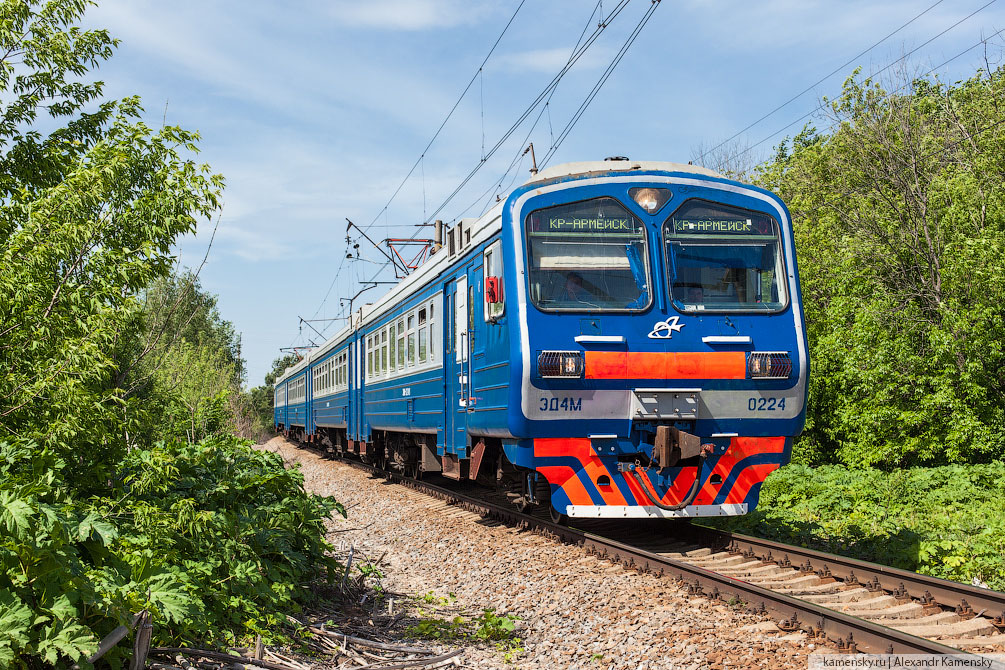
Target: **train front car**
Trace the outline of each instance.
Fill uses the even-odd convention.
[[[507,459],[529,475],[524,494],[533,499],[536,479],[548,481],[554,515],[601,518],[643,518],[741,515],[754,509],[765,476],[790,460],[792,438],[804,428],[808,359],[790,218],[784,204],[770,192],[728,180],[702,168],[668,163],[604,163],[568,164],[543,172],[510,196],[504,209],[502,234],[509,254],[505,290],[516,296],[513,306],[519,311],[511,344],[509,433],[517,439],[503,441]]]

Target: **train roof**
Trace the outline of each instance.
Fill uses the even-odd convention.
[[[566,163],[543,169],[526,181],[525,185],[537,182],[582,175],[607,174],[614,172],[628,172],[632,171],[690,173],[707,177],[726,178],[725,176],[704,167],[681,163],[653,161],[605,160],[603,161],[586,161]]]
[[[450,265],[452,257],[444,247],[373,303],[362,306],[349,316],[346,325],[320,345],[312,350],[294,365],[286,369],[277,379],[275,383],[280,383],[304,370],[310,363],[324,356],[345,341],[352,331],[371,319],[379,315],[409,293],[411,288],[418,289],[428,280]],[[727,178],[722,175],[704,167],[672,162],[617,160],[602,160],[564,163],[543,169],[525,182],[524,186],[540,182],[557,181],[567,177],[586,176],[632,171],[686,173],[716,178]],[[459,225],[470,231],[471,241],[457,249],[458,254],[485,238],[492,225],[500,220],[504,200],[477,219],[461,219]]]

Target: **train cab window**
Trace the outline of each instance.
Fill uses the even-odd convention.
[[[679,311],[758,312],[779,312],[787,305],[785,275],[778,224],[771,216],[762,213],[699,200],[686,201],[663,225],[664,242],[666,246],[667,271],[673,304]]]
[[[547,311],[638,311],[648,308],[652,301],[646,229],[643,223],[614,198],[604,197],[537,210],[528,215],[526,221],[529,294],[533,303],[540,309]]]

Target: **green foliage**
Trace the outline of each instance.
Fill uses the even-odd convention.
[[[137,98],[101,103],[101,82],[88,82],[88,70],[110,56],[115,43],[105,31],[78,28],[87,0],[11,1],[0,9],[0,211],[0,419],[0,667],[68,666],[94,653],[99,639],[143,608],[153,613],[158,644],[212,644],[263,633],[310,595],[307,585],[335,567],[324,539],[324,522],[332,512],[346,513],[334,500],[306,494],[299,472],[285,469],[278,455],[257,452],[229,433],[247,413],[239,389],[244,369],[238,337],[192,274],[175,274],[174,244],[217,210],[223,179],[195,161],[197,134],[177,127],[148,128]],[[48,135],[34,127],[40,110],[50,116]],[[120,645],[106,659],[116,666],[125,652]]]
[[[87,31],[75,27],[88,3],[74,0],[6,2],[0,9],[0,40],[7,55],[0,63],[0,145],[4,150],[0,165],[0,349],[0,399],[4,434],[73,456],[74,477],[84,482],[100,481],[110,473],[103,470],[126,446],[125,436],[137,415],[119,385],[122,365],[114,355],[138,306],[137,292],[171,270],[171,248],[178,236],[194,231],[198,217],[208,217],[217,207],[222,178],[192,160],[199,135],[170,125],[154,132],[140,120],[141,109],[136,98],[101,103],[94,114],[81,111],[100,97],[101,83],[86,81],[87,70],[110,55],[115,43],[104,30]],[[31,126],[42,110],[54,118],[68,121],[45,136]]]
[[[714,523],[736,531],[797,544],[967,583],[976,578],[997,590],[1005,590],[1005,516],[1001,511],[1001,502],[1005,497],[1005,463],[999,462],[987,465],[951,466],[906,469],[887,473],[876,469],[835,466],[808,467],[794,463],[771,474],[762,489],[757,510],[744,517]]]
[[[905,82],[905,92],[891,94],[869,79],[849,78],[840,97],[830,103],[832,127],[823,135],[810,127],[780,147],[775,159],[761,168],[758,182],[783,197],[793,214],[812,364],[808,427],[795,451],[795,460],[809,464],[834,463],[890,468],[909,465],[988,462],[1005,452],[1005,254],[1005,130],[1005,109],[997,103],[1005,93],[1005,69],[950,85],[928,80]]]
[[[496,615],[494,608],[486,608],[479,616],[474,619],[474,638],[486,641],[499,641],[513,638],[515,631],[515,625],[519,617],[510,614]]]
[[[271,371],[265,375],[265,385],[252,388],[248,394],[251,413],[259,419],[263,427],[271,428],[274,423],[274,382],[287,368],[297,363],[300,359],[297,355],[290,353],[274,360]]]
[[[0,619],[0,667],[11,665],[17,657],[37,657],[52,665],[65,658],[77,661],[94,652],[99,638],[144,607],[154,613],[157,639],[163,644],[233,642],[234,638],[266,632],[309,595],[306,584],[336,569],[323,533],[324,522],[333,511],[345,512],[334,500],[305,493],[300,472],[286,469],[279,455],[254,450],[234,438],[220,438],[193,445],[181,442],[130,451],[116,469],[123,477],[101,497],[79,500],[66,480],[67,464],[51,453],[23,445],[0,444]]]
[[[429,591],[420,597],[420,601],[427,604],[440,605],[448,605],[453,604],[456,600],[456,595],[451,592],[446,597],[440,596],[436,596],[433,591]]]
[[[523,650],[521,638],[516,636],[516,622],[520,619],[516,615],[508,614],[497,615],[494,608],[484,608],[481,613],[472,618],[456,615],[447,620],[434,617],[425,617],[423,611],[418,612],[422,617],[416,624],[408,629],[408,634],[417,638],[442,641],[451,640],[470,640],[493,643],[497,649],[503,652],[505,661],[509,663]],[[437,597],[430,591],[418,599],[426,604],[444,605],[454,601],[455,597],[452,593],[449,598]]]
[[[467,622],[462,616],[458,615],[449,620],[444,620],[436,618],[423,618],[414,626],[408,628],[408,634],[416,638],[438,640],[453,640],[466,638],[468,634]]]

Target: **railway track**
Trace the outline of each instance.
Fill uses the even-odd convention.
[[[558,525],[542,514],[521,514],[507,501],[489,499],[427,481],[417,481],[352,460],[341,461],[471,512],[581,546],[586,551],[636,570],[656,573],[678,580],[692,595],[727,601],[742,601],[749,607],[774,617],[782,631],[802,631],[846,653],[915,654],[1002,653],[1005,649],[1005,594],[876,564],[771,541],[688,524],[678,524],[672,538],[658,537],[667,530],[664,522],[575,521],[573,526]]]

